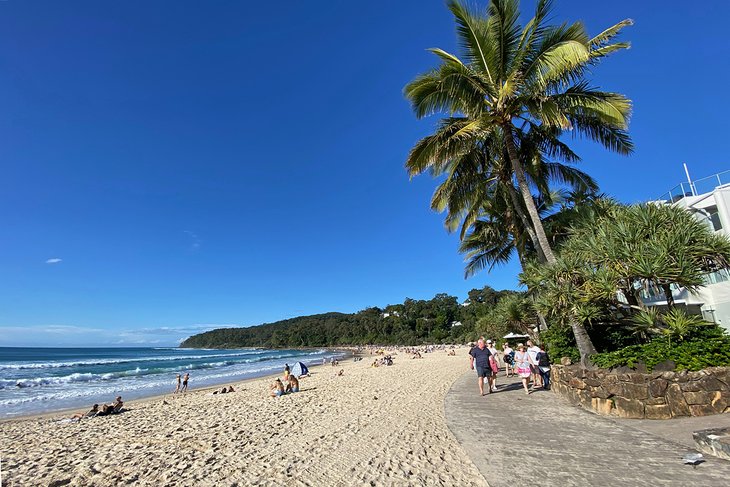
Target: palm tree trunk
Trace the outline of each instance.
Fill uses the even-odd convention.
[[[533,243],[538,255],[539,262],[547,262],[546,256],[542,250],[538,237],[533,227],[523,209],[513,185],[512,181],[506,181],[505,185],[508,192],[514,208],[514,211],[520,219],[525,230]]]
[[[590,360],[590,355],[597,353],[597,352],[583,324],[572,318],[570,325],[575,337],[577,346],[581,356],[580,363],[583,368],[592,368],[592,364]]]
[[[511,123],[507,123],[503,127],[507,150],[526,208],[532,222],[532,227],[536,233],[537,243],[537,248],[541,249],[548,263],[553,264],[557,261],[553,253],[546,235],[528,184],[524,172],[523,168],[516,149]]]
[[[516,149],[511,123],[507,123],[503,127],[507,150],[524,202],[533,225],[538,243],[537,248],[541,249],[548,263],[555,264],[556,258],[550,246],[525,176],[523,168]],[[574,318],[570,320],[570,325],[575,337],[577,346],[581,356],[581,366],[585,368],[591,368],[590,355],[598,353],[582,323]]]

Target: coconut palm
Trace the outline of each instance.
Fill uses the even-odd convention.
[[[483,202],[478,212],[474,212],[474,218],[469,214],[464,220],[462,227],[462,234],[459,252],[465,254],[465,277],[468,278],[485,269],[490,271],[496,266],[505,264],[516,254],[523,268],[526,260],[536,255],[536,250],[532,245],[523,222],[517,217],[512,202],[509,198],[504,195],[496,194]],[[566,195],[565,191],[556,191],[536,200],[536,205],[541,216],[546,215],[554,207],[562,204]],[[495,185],[493,189],[497,193],[504,187]]]
[[[612,39],[631,21],[620,22],[594,37],[589,37],[580,23],[551,26],[544,24],[552,6],[550,0],[538,0],[534,18],[523,27],[519,25],[518,0],[492,0],[484,16],[474,14],[462,1],[450,0],[448,5],[457,22],[457,33],[462,49],[461,58],[440,49],[430,49],[440,60],[439,67],[419,76],[406,86],[405,92],[418,118],[439,112],[451,115],[442,120],[434,133],[418,142],[409,155],[406,165],[412,176],[428,170],[436,174],[453,173],[457,169],[453,163],[465,155],[478,153],[479,147],[488,153],[506,151],[509,171],[509,186],[515,178],[525,211],[518,205],[513,205],[520,219],[529,222],[525,227],[535,247],[548,262],[556,261],[544,231],[528,180],[529,166],[539,164],[542,156],[573,162],[578,158],[559,138],[568,131],[590,138],[617,152],[628,155],[633,148],[626,131],[631,102],[622,95],[593,89],[585,79],[586,69],[610,53],[629,46],[625,43],[612,43]],[[521,151],[521,145],[532,143],[538,151]],[[490,163],[495,157],[485,157],[483,162]],[[529,152],[534,158],[523,158]]]

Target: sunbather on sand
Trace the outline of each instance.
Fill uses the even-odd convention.
[[[286,393],[295,392],[299,392],[299,382],[295,375],[291,374],[290,373],[288,383],[286,387]]]
[[[89,418],[94,416],[98,414],[99,410],[99,406],[98,404],[94,404],[91,409],[91,410],[85,413],[77,413],[72,416],[71,419],[76,419],[80,420],[84,418]]]
[[[277,397],[281,396],[285,394],[285,390],[284,386],[282,382],[278,377],[270,387],[270,395],[273,397]]]
[[[102,405],[101,410],[97,414],[98,416],[102,416],[111,414],[115,414],[121,412],[123,405],[122,396],[117,396],[113,404],[107,405],[106,404]]]

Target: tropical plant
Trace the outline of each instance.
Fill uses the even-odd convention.
[[[627,206],[615,205],[603,216],[586,220],[586,223],[575,228],[563,248],[563,253],[574,255],[578,260],[604,270],[613,286],[621,291],[632,306],[642,307],[638,290],[658,289],[663,292],[669,308],[673,307],[672,286],[683,287],[693,292],[705,284],[706,273],[726,268],[730,265],[730,240],[726,237],[715,233],[706,225],[684,209],[672,205],[642,204]]]
[[[657,338],[648,343],[629,346],[618,350],[597,354],[592,357],[593,362],[598,366],[604,368],[612,368],[624,366],[632,368],[636,366],[642,361],[650,372],[657,364],[668,361],[674,362],[677,370],[699,370],[714,366],[730,366],[730,337],[717,325],[709,324],[695,328],[692,334],[687,336],[684,340],[673,345],[668,341],[661,338]]]
[[[661,332],[667,337],[670,348],[671,346],[671,339],[674,338],[678,342],[682,342],[700,326],[709,325],[701,316],[687,314],[684,310],[677,308],[673,308],[663,315],[662,320],[666,326]]]
[[[447,114],[434,133],[418,142],[409,154],[406,166],[412,176],[428,170],[437,175],[445,174],[469,183],[458,185],[448,198],[451,214],[470,213],[475,222],[483,207],[481,199],[488,197],[487,182],[493,181],[504,187],[503,194],[541,259],[554,264],[556,260],[544,230],[530,184],[544,192],[549,177],[561,174],[555,166],[549,166],[552,159],[574,163],[580,158],[559,138],[568,131],[591,139],[618,153],[627,154],[632,151],[632,144],[626,131],[631,104],[624,95],[596,90],[586,79],[587,69],[612,52],[628,47],[628,43],[612,42],[624,26],[632,24],[629,20],[618,23],[594,37],[589,37],[581,23],[552,26],[545,24],[552,8],[549,0],[538,0],[534,17],[522,28],[519,24],[519,2],[515,0],[492,0],[485,15],[477,15],[461,1],[450,0],[448,4],[455,18],[461,49],[460,57],[440,49],[431,50],[440,60],[440,66],[420,76],[406,86],[405,93],[419,119],[438,112]],[[574,319],[571,323],[584,359],[595,350],[580,323]]]
[[[653,307],[645,310],[641,310],[631,318],[630,323],[627,327],[633,334],[638,336],[641,340],[645,342],[649,341],[651,337],[661,333],[661,316],[658,308]]]
[[[491,154],[507,154],[510,187],[514,176],[528,217],[520,216],[528,225],[533,243],[549,263],[555,260],[536,208],[524,167],[543,164],[544,159],[557,157],[574,163],[579,157],[558,139],[566,131],[585,136],[619,153],[629,154],[633,147],[626,131],[631,103],[624,95],[600,91],[591,87],[585,77],[587,69],[612,52],[628,47],[628,43],[611,43],[622,28],[632,23],[626,19],[594,37],[589,37],[581,23],[550,26],[545,23],[552,7],[549,0],[538,1],[534,17],[523,27],[519,26],[518,0],[492,0],[484,16],[477,15],[461,1],[450,0],[448,4],[455,18],[462,51],[460,57],[437,48],[430,50],[440,58],[440,67],[418,77],[406,86],[405,92],[419,118],[438,112],[448,113],[434,134],[419,141],[411,152],[406,165],[412,176],[428,170],[438,174],[454,172],[454,161],[480,148]],[[535,146],[536,151],[526,151],[532,158],[520,158],[522,144]],[[487,156],[482,162],[490,163],[494,158]]]

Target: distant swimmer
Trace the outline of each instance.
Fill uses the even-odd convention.
[[[183,386],[181,392],[186,392],[188,388],[189,373],[186,373],[183,379]]]

